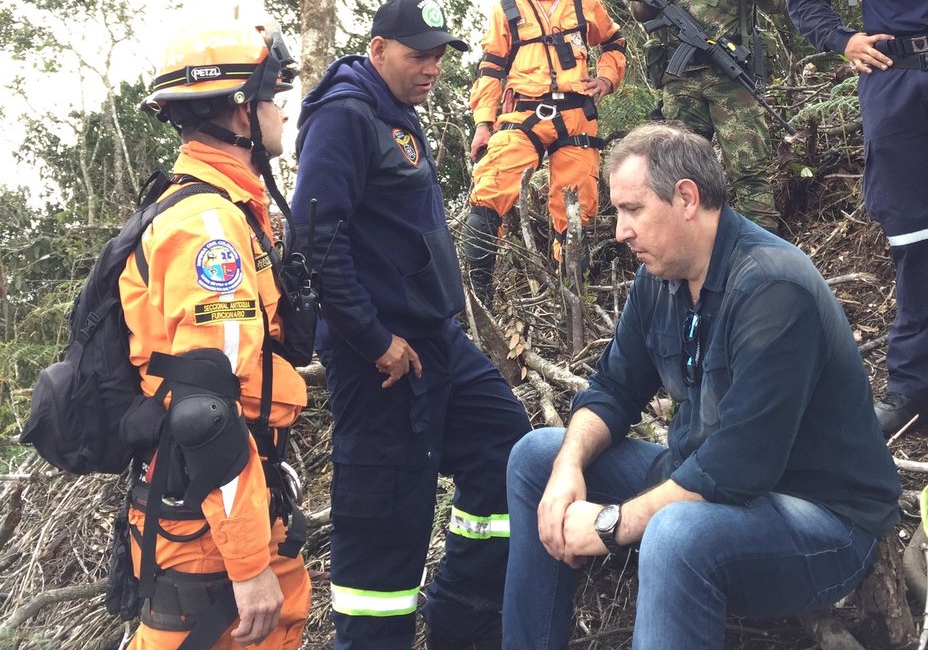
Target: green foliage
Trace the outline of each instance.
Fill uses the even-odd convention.
[[[858,75],[852,75],[831,88],[826,98],[822,101],[805,105],[793,118],[795,122],[801,124],[813,121],[820,123],[826,121],[841,124],[861,119],[859,103],[857,93]]]
[[[300,0],[266,0],[265,5],[266,9],[270,16],[277,20],[280,23],[283,33],[287,35],[298,35],[301,30],[301,11]]]
[[[101,111],[83,114],[75,112],[68,116],[69,121],[80,123],[80,139],[72,144],[62,136],[56,120],[49,120],[47,115],[27,119],[30,138],[17,155],[23,162],[45,168],[47,179],[60,189],[63,210],[76,222],[84,222],[89,213],[97,221],[97,215],[102,213],[104,223],[110,218],[120,219],[128,215],[134,207],[141,184],[153,169],[168,167],[173,158],[178,139],[171,129],[139,110],[139,104],[147,94],[147,85],[138,79],[134,84],[122,83]]]
[[[0,51],[22,64],[23,74],[13,80],[6,90],[28,104],[39,86],[43,97],[57,96],[58,108],[44,112],[35,109],[20,117],[28,137],[15,155],[20,162],[39,171],[42,190],[0,187],[0,431],[12,433],[22,426],[29,393],[40,369],[58,357],[68,337],[66,317],[75,295],[105,241],[117,232],[125,216],[134,209],[139,187],[152,170],[169,165],[178,139],[171,130],[137,108],[147,89],[140,79],[125,84],[110,81],[110,71],[119,46],[132,40],[135,27],[143,16],[134,0],[28,0],[0,10]],[[61,106],[70,110],[62,116]]]

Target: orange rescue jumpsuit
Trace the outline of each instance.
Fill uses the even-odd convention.
[[[199,348],[214,348],[224,351],[241,383],[240,406],[249,422],[259,417],[262,377],[263,320],[258,299],[266,308],[271,336],[280,340],[283,326],[277,308],[280,294],[266,256],[249,227],[241,210],[216,194],[197,194],[160,213],[143,237],[143,249],[149,265],[149,283],[146,287],[131,256],[120,279],[120,291],[130,336],[130,357],[140,369],[144,394],[152,396],[162,380],[145,372],[153,351],[178,354]],[[291,559],[277,554],[277,544],[284,539],[285,528],[279,517],[271,527],[269,519],[269,493],[254,438],[249,436],[250,456],[244,471],[227,486],[211,491],[201,506],[210,530],[192,542],[174,542],[158,536],[155,559],[159,567],[193,573],[227,572],[232,582],[251,579],[270,565],[278,578],[285,599],[277,628],[256,648],[296,650],[300,645],[311,593],[309,577],[301,557]],[[246,202],[273,241],[262,180],[235,158],[206,145],[194,141],[182,146],[174,168],[175,174],[188,174],[226,191],[234,202]],[[290,426],[306,402],[305,382],[288,362],[275,355],[273,361],[273,397],[269,423],[274,428]],[[142,624],[129,647],[137,650],[177,648],[188,633],[156,630]],[[202,520],[160,520],[163,528],[174,535],[189,535],[202,528]],[[210,280],[202,274],[216,257],[224,259],[225,267]],[[128,521],[141,532],[144,524],[144,513],[132,507]],[[213,648],[239,648],[230,635],[236,621]],[[132,537],[132,560],[137,575],[142,551]]]
[[[475,166],[471,205],[489,208],[502,217],[518,198],[522,173],[528,167],[538,168],[542,154],[523,131],[505,125],[520,125],[532,117],[548,115],[553,112],[538,104],[555,105],[560,101],[550,93],[563,93],[566,99],[580,100],[585,91],[581,80],[589,75],[589,46],[600,46],[602,51],[596,63],[597,75],[608,79],[615,90],[624,76],[626,61],[620,27],[610,18],[601,0],[514,0],[521,17],[517,27],[520,44],[507,75],[504,61],[509,59],[514,38],[501,3],[494,3],[490,16],[490,27],[480,43],[484,54],[469,99],[476,123],[489,122],[496,125],[485,155]],[[557,236],[562,238],[567,228],[563,191],[565,187],[578,187],[582,221],[585,225],[598,208],[599,148],[568,145],[549,154],[549,210]],[[530,128],[544,149],[565,136],[597,135],[597,121],[587,107],[552,111],[563,119],[560,134],[557,119],[542,119]],[[566,36],[577,64],[565,70],[554,46],[540,41],[524,42],[577,28],[580,22],[577,13],[579,3],[586,23],[586,43],[577,31]],[[555,245],[555,259],[560,259],[559,246]]]

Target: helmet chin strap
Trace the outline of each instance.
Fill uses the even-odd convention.
[[[257,113],[259,100],[252,100],[249,107],[251,118],[252,163],[259,172],[263,179],[267,190],[286,220],[290,234],[295,233],[295,228],[292,216],[292,212],[289,205],[277,186],[270,163],[270,155],[263,142],[260,126]]]
[[[254,138],[250,139],[240,135],[236,134],[225,128],[208,121],[203,121],[197,126],[197,130],[229,144],[250,150],[254,150]]]

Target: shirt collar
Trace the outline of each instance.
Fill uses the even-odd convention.
[[[739,214],[734,211],[729,205],[725,204],[722,208],[707,275],[702,288],[714,292],[723,292],[729,272],[731,257],[741,230],[742,220]]]
[[[706,279],[702,285],[702,289],[714,292],[723,292],[728,274],[731,255],[734,249],[741,225],[741,217],[726,203],[722,208]],[[666,282],[671,295],[675,295],[685,280],[676,279]],[[699,300],[699,296],[694,296],[693,300]]]

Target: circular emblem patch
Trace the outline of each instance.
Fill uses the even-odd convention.
[[[428,0],[421,5],[422,17],[426,25],[433,28],[443,27],[445,23],[443,11],[438,3],[431,0]]]
[[[231,291],[240,285],[243,279],[240,255],[233,245],[227,241],[219,239],[215,239],[206,243],[199,251],[196,258],[197,283],[207,290],[223,293]]]

